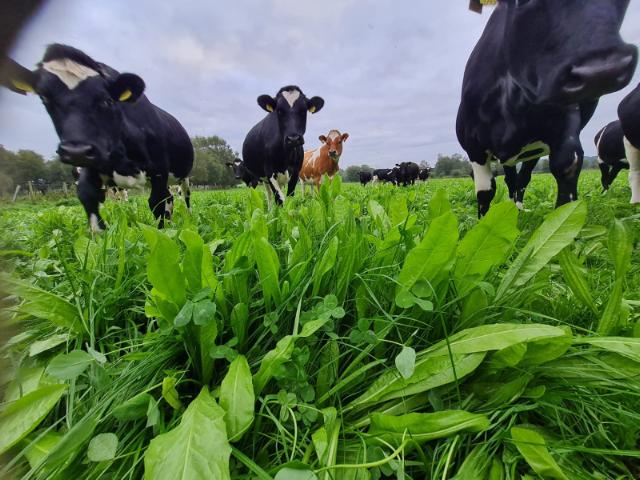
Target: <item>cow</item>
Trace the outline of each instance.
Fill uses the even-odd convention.
[[[187,132],[175,118],[150,102],[144,94],[145,84],[142,78],[132,73],[120,73],[108,65],[98,62],[80,50],[67,45],[53,44],[48,46],[42,60],[33,72],[11,60],[10,67],[5,69],[0,83],[22,94],[33,92],[40,97],[53,123],[60,141],[57,152],[62,162],[82,168],[79,173],[77,194],[86,212],[92,231],[102,231],[105,226],[99,212],[99,206],[105,199],[104,185],[112,183],[127,188],[138,187],[150,182],[151,186],[149,205],[160,227],[171,214],[173,201],[167,185],[170,174],[181,182],[188,207],[190,203],[188,175],[193,165],[194,151]]]
[[[319,139],[322,144],[315,149],[304,152],[303,164],[299,174],[301,182],[301,188],[304,196],[304,183],[313,183],[319,190],[323,175],[327,175],[332,179],[335,174],[339,171],[339,163],[343,150],[343,144],[349,137],[349,133],[341,133],[337,130],[330,130],[327,135],[320,135]]]
[[[269,95],[260,95],[257,100],[259,106],[266,111],[267,115],[250,130],[243,143],[242,155],[246,169],[254,176],[267,183],[276,199],[277,204],[281,205],[286,200],[278,183],[278,174],[289,174],[287,190],[288,197],[294,195],[303,161],[304,134],[306,133],[307,113],[318,113],[324,105],[324,100],[317,96],[308,99],[299,87],[290,85],[280,89],[274,98]]]
[[[360,172],[359,173],[359,180],[360,182],[363,186],[373,181],[373,175],[371,172],[367,171],[362,171]]]
[[[601,183],[604,191],[607,191],[617,176],[620,170],[629,168],[625,152],[624,137],[620,121],[616,120],[608,124],[597,133],[594,139],[598,156],[598,165],[601,172]]]
[[[402,183],[403,186],[414,185],[419,176],[420,168],[416,163],[412,162],[403,162],[396,165],[396,180],[397,184]]]
[[[556,206],[578,199],[577,184],[583,160],[583,152],[579,139],[580,132],[593,115],[600,96],[619,90],[630,82],[637,63],[637,48],[622,41],[619,32],[629,0],[528,0],[499,0],[466,66],[456,126],[458,140],[469,156],[473,169],[479,217],[485,215],[495,194],[491,184],[491,161],[500,161],[505,168],[505,180],[517,199],[522,199],[533,163],[525,163],[526,169],[521,173],[515,173],[516,163],[535,161],[549,153],[551,171],[558,185]]]
[[[227,162],[226,165],[232,169],[235,178],[244,182],[248,187],[255,188],[260,183],[260,179],[247,170],[242,159],[237,158],[232,162]]]
[[[33,185],[37,191],[38,191],[44,196],[48,192],[49,186],[46,180],[42,178],[39,178],[34,181],[33,180]]]
[[[421,168],[418,176],[419,180],[423,181],[427,181],[432,171],[432,168],[428,167],[424,168]]]
[[[372,183],[376,183],[377,181],[388,182],[395,184],[397,183],[396,177],[397,173],[397,169],[377,169],[373,171],[372,178]]]
[[[629,182],[632,194],[631,199],[632,204],[640,203],[640,85],[639,85],[625,97],[619,105],[618,110],[618,116],[624,136],[623,141],[625,151],[625,155],[629,165]]]

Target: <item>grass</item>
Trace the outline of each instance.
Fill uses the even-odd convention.
[[[193,215],[178,201],[173,222],[164,232],[155,230],[144,196],[135,196],[126,204],[107,203],[102,209],[109,227],[102,236],[90,236],[81,207],[69,198],[0,207],[0,261],[6,271],[3,302],[8,341],[2,349],[4,396],[0,419],[3,478],[259,478],[263,479],[492,478],[637,478],[640,474],[640,331],[639,216],[622,177],[607,195],[601,195],[597,172],[584,172],[581,181],[582,200],[554,212],[555,183],[549,175],[534,176],[522,213],[509,203],[502,180],[490,214],[478,223],[471,179],[432,180],[410,188],[325,184],[316,198],[291,198],[283,208],[267,209],[263,192],[244,189],[193,194]]]

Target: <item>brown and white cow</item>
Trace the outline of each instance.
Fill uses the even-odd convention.
[[[327,136],[322,135],[318,138],[322,142],[321,146],[313,150],[306,151],[304,154],[303,165],[299,175],[302,182],[302,191],[304,195],[304,183],[314,183],[317,189],[320,187],[323,175],[327,174],[331,179],[339,170],[339,162],[343,149],[343,143],[349,136],[348,132],[342,134],[337,130],[331,130]]]

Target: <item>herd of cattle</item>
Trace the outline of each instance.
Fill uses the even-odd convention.
[[[503,167],[510,196],[520,207],[534,167],[541,157],[549,155],[550,169],[558,184],[557,206],[578,199],[577,187],[584,153],[578,136],[594,113],[600,97],[624,88],[631,80],[637,64],[637,47],[623,42],[619,32],[630,0],[564,0],[560,3],[541,0],[498,0],[497,5],[468,61],[463,79],[462,96],[456,123],[456,133],[472,164],[479,217],[486,214],[497,189],[490,163],[499,162]],[[195,156],[188,133],[174,117],[150,102],[144,94],[145,83],[137,74],[121,73],[70,46],[50,44],[36,70],[30,70],[7,58],[0,62],[0,84],[23,95],[31,91],[40,97],[53,123],[60,141],[57,152],[62,162],[78,167],[78,195],[93,231],[105,228],[98,208],[105,198],[105,187],[116,186],[127,188],[151,184],[149,205],[160,226],[172,213],[173,195],[169,187],[170,176],[178,181],[189,207],[189,177]],[[279,205],[286,199],[281,187],[286,182],[288,197],[294,194],[298,181],[319,185],[323,176],[336,174],[343,146],[349,135],[334,129],[319,138],[322,145],[305,153],[303,146],[308,114],[318,113],[326,103],[320,96],[307,97],[297,85],[282,87],[275,96],[260,95],[256,102],[268,114],[247,133],[242,149],[242,158],[230,164],[237,178],[254,188],[263,181]],[[631,203],[640,203],[640,86],[625,98],[618,108],[619,119],[603,128],[596,137],[604,188],[608,188],[621,168],[630,168]],[[361,183],[381,181],[407,185],[429,177],[429,170],[408,161],[391,168],[361,173]]]

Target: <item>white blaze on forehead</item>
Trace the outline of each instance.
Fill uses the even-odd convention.
[[[282,94],[283,98],[287,101],[290,107],[293,107],[294,103],[297,101],[301,94],[302,93],[298,90],[293,90],[287,91],[283,91]]]
[[[327,136],[329,140],[332,140],[336,138],[341,136],[340,132],[336,130],[331,130]]]
[[[97,76],[100,74],[92,69],[86,66],[73,61],[69,59],[56,59],[42,64],[43,69],[55,75],[71,90],[75,88],[83,81],[91,77]]]

